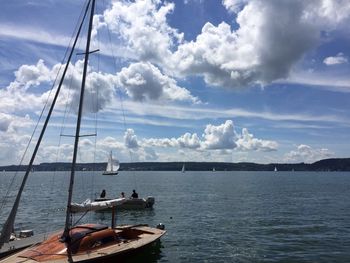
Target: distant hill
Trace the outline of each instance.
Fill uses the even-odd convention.
[[[180,171],[184,163],[185,163],[187,171],[212,171],[214,167],[216,171],[273,171],[276,166],[278,171],[350,171],[350,158],[334,158],[332,159],[325,159],[310,164],[302,163],[285,164],[281,163],[261,164],[246,162],[232,163],[222,162],[145,162],[125,163],[121,163],[120,170],[123,171],[129,171],[133,170],[140,171]],[[35,171],[69,171],[71,167],[71,163],[56,162],[58,163],[42,163],[33,167]],[[77,166],[77,170],[82,170],[93,171],[91,170],[101,171],[105,169],[107,163],[79,163]],[[27,166],[8,165],[10,166],[0,166],[0,170],[11,171],[24,171]]]

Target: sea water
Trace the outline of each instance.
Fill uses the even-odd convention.
[[[74,188],[74,202],[80,202],[97,197],[104,188],[108,197],[114,198],[124,191],[128,197],[134,188],[141,197],[154,196],[156,201],[153,210],[135,211],[118,211],[117,216],[117,224],[138,224],[143,223],[154,226],[161,222],[165,225],[167,232],[156,249],[149,253],[138,258],[134,258],[129,262],[350,262],[350,173],[344,172],[188,172],[121,172],[116,176],[104,176],[95,172],[77,172]],[[23,195],[16,221],[16,229],[32,229],[37,233],[61,229],[64,222],[69,172],[35,172],[30,175]],[[0,224],[3,223],[14,199],[22,174],[13,179],[14,173],[4,172],[0,174]],[[93,212],[82,218],[78,215],[73,218],[82,222],[94,222],[110,224],[111,214]],[[6,192],[9,196],[3,203]]]

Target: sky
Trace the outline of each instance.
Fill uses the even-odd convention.
[[[349,158],[350,98],[350,27],[350,0],[168,0],[121,0],[117,1],[97,0],[91,50],[100,50],[90,55],[83,116],[78,162],[106,161],[110,151],[122,162],[147,161],[190,161],[280,163],[314,162],[326,158]],[[0,14],[0,165],[16,164],[20,162],[32,135],[34,135],[24,159],[28,159],[43,121],[40,115],[46,102],[51,100],[57,86],[56,78],[62,74],[64,56],[85,5],[86,0],[13,0],[3,2]],[[86,26],[84,26],[78,49],[74,54],[52,118],[35,162],[71,161],[74,129],[83,63],[82,51],[85,46]],[[38,129],[33,133],[38,121]]]

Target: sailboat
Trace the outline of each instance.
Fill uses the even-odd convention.
[[[117,260],[120,256],[137,251],[157,241],[165,234],[164,225],[160,224],[157,228],[150,227],[146,225],[115,226],[115,209],[113,209],[111,226],[103,225],[94,223],[79,225],[73,222],[73,213],[85,213],[109,207],[114,207],[118,204],[124,202],[126,198],[121,198],[110,200],[103,202],[85,202],[81,204],[73,203],[73,195],[76,165],[80,134],[80,128],[83,109],[84,94],[88,63],[90,51],[90,43],[95,5],[95,0],[89,0],[83,13],[81,23],[78,28],[76,36],[70,52],[53,100],[50,106],[47,117],[44,123],[15,200],[14,204],[2,229],[0,239],[0,248],[5,243],[9,242],[10,237],[14,227],[14,223],[22,193],[34,162],[36,154],[38,150],[56,102],[72,56],[82,28],[85,21],[89,15],[89,20],[84,62],[75,132],[73,153],[68,192],[66,216],[64,229],[53,234],[45,240],[2,259],[0,262],[63,262],[105,262],[108,260]]]
[[[183,164],[181,172],[184,173],[186,172],[185,165],[186,164]]]
[[[110,153],[108,160],[106,169],[103,173],[103,175],[117,175],[120,167],[119,161],[115,159],[113,159],[113,155],[111,150]]]
[[[276,165],[274,168],[274,172],[277,172],[278,171]]]

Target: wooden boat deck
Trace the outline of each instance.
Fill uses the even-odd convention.
[[[103,262],[104,259],[117,257],[131,251],[141,248],[158,240],[166,231],[155,228],[151,228],[147,226],[124,226],[113,229],[99,225],[84,225],[72,229],[71,234],[72,240],[70,246],[73,262]],[[58,263],[69,262],[67,251],[66,244],[59,241],[61,234],[56,233],[41,244],[31,247],[6,258],[0,261],[9,263],[16,262],[24,262],[28,263],[33,262],[56,262]],[[93,228],[97,226],[98,229]]]
[[[52,235],[52,233],[48,234],[49,233],[44,233],[42,234],[36,234],[32,237],[28,237],[12,241],[9,242],[4,244],[2,248],[0,250],[0,259],[1,259],[9,255],[17,252],[26,248],[42,242],[47,239],[47,237]]]

